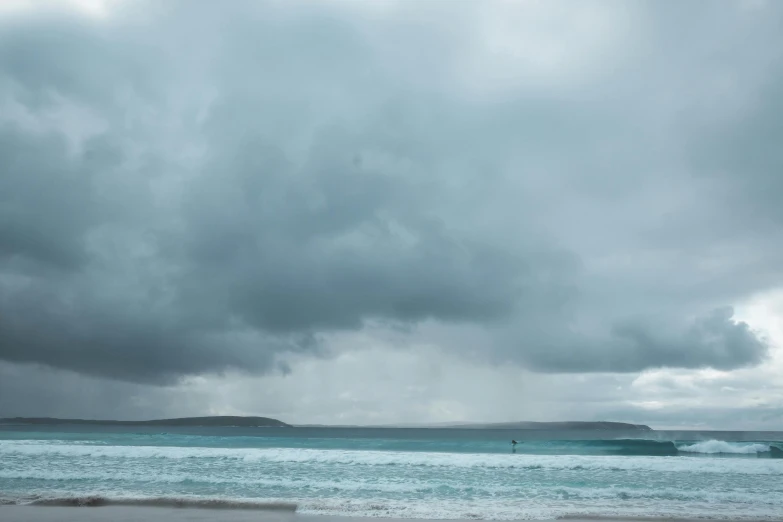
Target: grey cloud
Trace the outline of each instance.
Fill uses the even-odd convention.
[[[701,368],[707,366],[723,370],[728,370],[758,363],[766,358],[768,347],[765,341],[757,336],[746,323],[733,319],[734,311],[730,308],[715,309],[709,314],[677,327],[668,317],[662,320],[644,316],[623,319],[613,323],[608,336],[602,340],[580,335],[568,337],[558,344],[538,346],[531,349],[523,349],[525,359],[532,367],[545,371],[586,372],[593,371],[636,372],[651,368],[667,367],[688,368]],[[557,339],[558,333],[548,335],[548,339]],[[536,338],[531,343],[539,343]]]
[[[451,233],[443,223],[429,215],[414,195],[416,184],[411,178],[399,176],[390,165],[356,165],[350,151],[383,150],[385,143],[372,143],[371,139],[336,136],[339,131],[317,139],[300,169],[266,152],[226,146],[225,157],[219,157],[207,169],[233,164],[235,157],[244,165],[221,171],[225,188],[216,188],[212,176],[196,187],[189,211],[190,228],[185,235],[186,257],[191,260],[183,285],[195,301],[222,294],[231,311],[251,324],[268,331],[280,331],[360,327],[363,319],[377,317],[413,322],[429,318],[453,321],[489,319],[507,314],[517,296],[516,279],[527,270],[522,262],[501,249]]]
[[[182,400],[176,388],[164,387],[152,387],[144,385],[86,376],[79,373],[28,364],[17,364],[0,361],[0,417],[41,416],[65,418],[130,419],[170,418],[179,415],[192,415],[207,414],[211,412],[198,408],[196,404]]]
[[[732,213],[738,221],[752,225],[751,233],[769,235],[777,239],[781,238],[780,222],[783,218],[779,196],[783,190],[783,176],[779,175],[783,167],[783,153],[777,145],[783,138],[783,125],[779,117],[783,112],[783,75],[778,68],[783,57],[775,65],[776,73],[757,89],[757,99],[744,115],[731,117],[728,125],[710,131],[697,140],[691,156],[695,169],[705,176],[712,174],[724,182],[730,199]],[[772,262],[780,262],[782,258],[779,253]]]
[[[449,232],[436,217],[427,216],[421,202],[406,199],[417,188],[413,179],[395,173],[395,163],[405,163],[405,156],[387,151],[392,144],[371,127],[366,138],[356,132],[342,137],[340,127],[317,134],[307,152],[292,161],[270,137],[260,132],[256,113],[248,117],[229,100],[214,110],[202,131],[212,143],[205,161],[192,169],[177,164],[163,151],[139,140],[139,129],[152,132],[146,139],[158,138],[142,121],[126,129],[104,95],[92,103],[80,64],[71,71],[64,56],[50,87],[106,119],[107,131],[84,142],[82,152],[69,153],[57,132],[36,137],[7,122],[4,144],[15,152],[6,156],[4,211],[8,212],[10,225],[1,239],[7,256],[0,336],[3,358],[14,361],[33,361],[114,378],[156,382],[180,375],[235,368],[258,372],[273,367],[278,353],[306,350],[317,354],[317,345],[296,341],[323,330],[360,327],[364,319],[376,317],[408,322],[431,318],[453,321],[475,321],[507,314],[516,295],[512,281],[519,268],[503,250]],[[92,32],[66,33],[65,41],[78,40],[64,50],[100,47],[98,63],[102,61],[107,47],[117,47],[115,60],[125,59],[125,42],[104,41]],[[40,88],[41,68],[35,62],[29,67],[6,67],[6,75],[31,89]],[[138,84],[117,72],[116,64],[105,72],[104,85],[133,90]],[[34,56],[57,57],[60,42],[56,37],[47,44],[39,41]],[[155,183],[180,176],[188,182],[175,184],[175,195],[156,193]],[[263,111],[273,101],[236,95]],[[32,262],[53,265],[64,270],[34,271]],[[396,137],[403,150],[414,140]],[[153,96],[132,109],[159,102]],[[160,65],[152,56],[151,75]]]
[[[648,354],[658,354],[660,359],[640,364],[634,369],[639,370],[649,366],[676,366],[684,368],[702,366],[707,359],[713,368],[727,370],[759,361],[766,353],[767,345],[751,331],[746,323],[733,320],[734,311],[730,308],[715,309],[709,315],[694,320],[676,339],[666,338],[664,328],[651,328],[643,323],[627,322],[615,326],[612,333],[615,337],[628,346],[627,351],[636,351],[639,355]]]
[[[121,15],[94,24],[63,13],[0,21],[0,104],[16,110],[0,120],[0,359],[35,362],[116,379],[161,383],[186,375],[241,369],[257,373],[285,367],[285,353],[322,354],[319,338],[329,332],[362,329],[370,319],[415,326],[427,321],[480,328],[486,358],[524,364],[545,371],[633,371],[659,366],[734,368],[762,361],[768,346],[728,312],[712,312],[780,282],[779,252],[770,242],[779,228],[751,238],[743,212],[725,216],[727,203],[746,210],[759,194],[748,175],[768,176],[768,166],[747,170],[743,160],[706,162],[696,154],[720,142],[723,152],[742,146],[693,124],[679,134],[677,115],[683,106],[692,110],[694,122],[714,124],[695,91],[678,92],[671,73],[687,74],[690,66],[725,48],[686,50],[671,64],[669,46],[639,66],[649,46],[668,39],[664,22],[682,14],[683,25],[702,19],[695,33],[710,35],[729,22],[733,7],[693,3],[679,15],[647,3],[633,4],[642,37],[627,37],[624,54],[602,57],[610,64],[579,79],[578,86],[523,84],[492,97],[474,90],[475,60],[460,59],[466,48],[449,24],[475,33],[470,12],[449,9],[395,12],[375,18],[326,4],[286,8],[238,2],[222,10],[207,2],[170,2],[164,11],[141,2],[123,6]],[[694,169],[713,171],[719,165],[736,190],[715,201],[701,195],[725,178],[691,176]],[[767,72],[744,67],[747,46],[721,64],[749,73],[739,89],[767,82]],[[751,113],[776,112],[773,98],[762,98]],[[753,260],[734,255],[737,245],[760,250]],[[751,33],[763,20],[735,25],[739,34]],[[773,206],[759,210],[772,223],[781,224]]]
[[[65,268],[74,267],[87,259],[83,247],[72,238],[79,235],[87,224],[83,216],[70,214],[75,208],[82,212],[89,212],[90,196],[91,169],[83,163],[77,167],[66,159],[64,141],[55,136],[38,139],[27,139],[16,130],[5,128],[0,137],[0,154],[3,159],[3,175],[0,179],[0,257],[23,256],[36,260],[46,265]]]

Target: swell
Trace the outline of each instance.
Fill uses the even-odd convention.
[[[533,456],[559,456],[563,455],[586,456],[694,456],[727,455],[751,457],[783,458],[783,450],[773,442],[682,441],[678,442],[641,439],[601,439],[597,440],[579,440],[525,441],[510,449],[507,442],[487,442],[477,447],[454,452],[431,446],[414,451],[386,451],[380,448],[348,450],[343,449],[303,447],[294,448],[282,447],[271,448],[257,447],[216,447],[192,445],[109,445],[104,442],[47,440],[0,441],[0,455],[35,457],[40,456],[146,459],[185,459],[198,458],[240,460],[265,460],[277,462],[315,462],[389,464],[401,463],[398,457],[403,454],[411,456],[410,463],[424,459],[424,464],[451,464],[462,461],[470,461],[471,455],[496,454],[486,459],[479,460],[477,464],[489,462],[510,450],[515,453]]]
[[[769,442],[731,442],[715,440],[680,442],[643,439],[603,439],[597,440],[536,442],[529,443],[527,449],[524,442],[517,447],[517,452],[523,452],[539,453],[543,449],[565,454],[571,453],[581,454],[634,456],[718,455],[752,456],[765,455],[774,458],[783,457],[783,450]]]
[[[18,503],[29,505],[60,507],[73,507],[134,506],[180,508],[213,509],[240,510],[265,510],[295,512],[297,508],[296,503],[252,501],[206,498],[202,499],[192,498],[164,497],[140,498],[114,498],[96,495],[80,496],[38,499],[30,501],[19,501]]]
[[[522,443],[517,448],[518,453],[528,450],[532,453],[539,453],[545,451],[551,451],[560,454],[566,454],[570,453],[602,455],[635,456],[674,456],[678,454],[678,449],[673,441],[660,441],[645,439],[601,439],[597,440],[551,441],[543,443]]]

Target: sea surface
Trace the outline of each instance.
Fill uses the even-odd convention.
[[[0,426],[0,503],[187,505],[221,507],[289,506],[304,514],[433,519],[550,519],[566,516],[655,516],[724,519],[783,519],[783,461],[771,446],[783,447],[783,432],[685,432],[539,431],[440,429],[258,428],[189,428],[57,426]],[[521,443],[514,450],[510,443],[512,438]]]

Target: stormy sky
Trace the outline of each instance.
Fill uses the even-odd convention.
[[[0,415],[132,418],[210,414],[269,415],[294,423],[361,423],[597,419],[642,422],[658,427],[782,428],[783,411],[783,3],[772,1],[438,1],[427,2],[123,0],[11,1],[0,7]]]

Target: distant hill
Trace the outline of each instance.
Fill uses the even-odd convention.
[[[552,430],[619,431],[654,431],[650,426],[618,422],[598,421],[593,422],[587,421],[542,422],[523,421],[519,422],[497,423],[472,423],[468,422],[458,423],[418,424],[398,424],[367,426],[363,425],[325,425],[321,424],[303,425],[297,425],[297,427],[330,428],[420,428],[443,429],[498,429],[521,430]]]
[[[18,417],[14,418],[0,418],[0,425],[65,425],[132,426],[231,427],[293,427],[276,419],[261,417],[223,416],[210,416],[138,421],[98,420]],[[363,427],[386,428],[429,428],[452,429],[498,429],[521,430],[553,430],[618,431],[653,431],[649,426],[625,423],[600,421],[596,422],[575,421],[561,422],[525,422],[493,423],[458,423],[430,425],[421,424],[415,425],[359,426],[300,425],[297,427],[317,427],[328,428],[333,427],[358,428]]]
[[[119,426],[158,426],[213,427],[232,427],[236,426],[245,427],[289,427],[291,426],[279,420],[262,417],[219,416],[211,416],[207,417],[195,417],[138,421],[98,420],[43,418],[29,418],[21,417],[0,419],[0,424],[33,425],[56,425],[61,424],[82,425]]]
[[[543,430],[592,430],[635,431],[654,431],[649,426],[618,422],[598,421],[593,422],[589,421],[542,422],[523,421],[523,422],[472,424],[459,424],[443,427],[456,428],[489,429]]]

